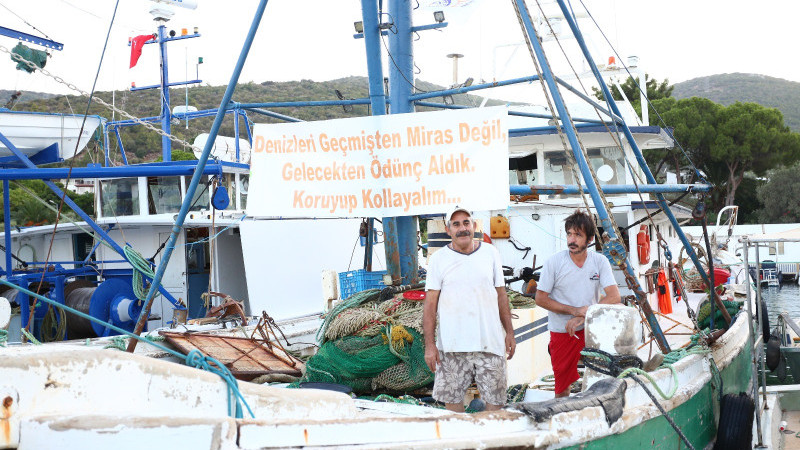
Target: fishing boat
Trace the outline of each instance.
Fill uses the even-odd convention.
[[[447,27],[444,21],[413,27],[410,1],[389,1],[387,14],[379,14],[377,1],[363,0],[359,39],[364,39],[368,57],[370,98],[320,102],[335,105],[370,104],[374,117],[305,124],[258,125],[252,132],[251,166],[240,162],[237,134],[231,161],[208,161],[224,114],[256,109],[293,123],[295,119],[265,109],[310,105],[305,101],[231,105],[230,98],[267,2],[262,0],[219,109],[204,113],[216,116],[198,161],[172,162],[168,136],[162,140],[162,164],[75,168],[72,177],[97,179],[96,218],[90,217],[65,198],[83,221],[59,226],[57,254],[45,256],[50,226],[11,231],[6,208],[4,293],[22,307],[19,323],[41,333],[67,313],[82,313],[67,337],[82,339],[41,345],[13,345],[0,349],[0,374],[3,404],[1,445],[9,448],[121,446],[126,443],[231,448],[327,446],[472,448],[476,446],[549,448],[624,447],[705,447],[714,441],[749,445],[748,398],[737,400],[727,396],[751,391],[757,315],[747,286],[728,285],[726,296],[741,300],[720,331],[698,336],[702,344],[691,351],[680,350],[697,328],[695,313],[705,299],[679,289],[687,313],[654,314],[659,298],[641,287],[653,274],[650,259],[663,261],[662,270],[672,274],[684,268],[670,263],[681,245],[708,286],[714,284],[694,253],[662,193],[708,191],[707,185],[658,185],[643,160],[642,149],[673,145],[671,136],[660,127],[626,125],[631,119],[616,106],[566,3],[559,1],[562,16],[609,102],[602,104],[577,91],[589,109],[567,108],[558,86],[567,86],[551,72],[527,5],[514,1],[521,27],[540,73],[525,78],[455,87],[436,92],[412,93],[408,80],[413,80],[412,33]],[[585,376],[582,393],[568,400],[544,399],[553,393],[531,387],[522,399],[500,412],[463,415],[424,406],[359,399],[337,392],[237,383],[226,366],[197,352],[128,339],[130,353],[103,349],[115,334],[138,336],[146,328],[183,323],[181,316],[200,317],[226,297],[244,301],[240,319],[264,312],[259,330],[273,322],[298,343],[290,349],[314,349],[303,341],[323,323],[317,311],[334,307],[336,283],[321,275],[323,268],[345,273],[353,257],[353,238],[363,238],[364,269],[372,269],[376,229],[383,233],[386,271],[372,287],[387,287],[392,295],[420,282],[416,222],[386,189],[418,189],[410,179],[361,198],[364,204],[387,203],[381,228],[357,212],[325,214],[325,186],[320,193],[277,185],[264,162],[271,149],[320,145],[319,160],[333,165],[344,152],[332,153],[346,131],[355,129],[388,147],[395,145],[390,129],[446,128],[462,134],[465,141],[492,141],[500,157],[472,167],[500,172],[505,186],[477,176],[491,201],[475,197],[475,214],[509,265],[512,279],[561,248],[562,218],[589,201],[606,238],[599,248],[612,261],[630,306],[595,309],[597,320],[586,323],[599,351],[605,338],[621,338],[645,327],[648,334],[633,340],[633,355],[649,361],[650,353],[669,355],[671,363],[639,377],[604,377],[602,363]],[[436,99],[501,85],[534,81],[547,85],[551,104],[534,112],[503,107],[466,110]],[[520,312],[514,328],[520,347],[509,371],[533,381],[548,369],[544,348],[546,313],[535,308]],[[420,214],[433,216],[427,231],[429,253],[435,250],[441,211],[456,201],[420,190]],[[5,177],[66,178],[64,171],[39,168],[12,146],[8,148],[25,167]],[[381,60],[381,33],[391,28],[388,38],[395,64],[391,67],[386,98]],[[469,164],[441,146],[437,169],[458,172]],[[280,188],[293,193],[295,207],[313,218],[282,214]],[[218,335],[241,333],[214,325],[183,325],[178,328]],[[165,45],[171,41],[162,22],[152,44]],[[415,105],[460,110],[410,114]],[[319,250],[309,256],[286,237],[301,236],[305,247]],[[170,109],[162,107],[161,130],[169,135]],[[620,327],[606,319],[614,314],[628,317],[629,327]],[[286,139],[280,136],[310,132],[321,140]],[[119,128],[132,123],[106,123],[106,142]],[[508,226],[495,235],[491,224],[500,216]],[[583,111],[600,112],[601,119],[580,119]],[[306,168],[283,177],[310,177]],[[507,116],[525,119],[524,125],[512,125]],[[713,328],[715,301],[707,302]],[[162,93],[168,93],[169,80],[163,76]],[[207,369],[211,373],[180,365],[176,361]],[[338,207],[350,208],[348,196]],[[670,334],[668,327],[686,327]],[[357,168],[351,175],[361,184]]]

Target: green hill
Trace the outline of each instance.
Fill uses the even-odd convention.
[[[734,74],[721,74],[697,78],[675,84],[672,96],[678,99],[693,97],[702,97],[727,106],[736,102],[754,102],[763,106],[777,108],[783,113],[785,122],[793,131],[800,132],[800,83],[757,74],[732,73]]]
[[[340,79],[322,82],[307,80],[284,82],[245,83],[238,86],[232,100],[241,103],[252,103],[282,101],[337,100],[336,89],[347,99],[368,98],[368,80],[364,77],[348,77]],[[139,126],[124,128],[121,134],[128,161],[134,163],[154,160],[161,156],[160,136]],[[115,93],[115,106],[139,118],[156,116],[159,112],[158,90],[134,91],[124,91]],[[346,110],[340,106],[293,108],[273,108],[274,112],[309,121],[370,115],[370,108],[366,105],[356,105]],[[73,96],[52,96],[48,98],[35,98],[27,93],[23,93],[23,99],[14,109],[20,110],[56,112],[68,113],[70,103],[75,110],[84,110],[75,105],[85,105],[85,99]],[[218,107],[224,91],[225,86],[195,86],[188,89],[189,105],[202,109]],[[185,122],[173,125],[173,134],[190,143],[198,134],[209,131],[214,117],[191,120],[187,130]],[[478,106],[483,97],[461,94],[454,96],[454,104]],[[172,106],[185,105],[185,88],[173,88],[171,92]],[[221,135],[234,136],[234,126],[232,116],[228,114],[220,131]],[[90,147],[90,151],[83,153],[85,162],[101,162],[102,158],[98,150]],[[443,87],[422,81],[416,81],[417,91],[439,90]],[[256,113],[248,112],[250,119],[258,123],[273,123],[278,121]],[[90,112],[108,118],[112,117],[111,111],[95,103]],[[121,158],[113,135],[110,140],[112,160],[120,162]],[[112,92],[100,92],[96,95],[111,104]],[[505,104],[499,101],[489,101],[489,105]],[[442,98],[432,98],[430,102],[441,102]],[[173,149],[181,149],[178,145],[173,144]],[[430,108],[416,108],[422,112]],[[244,129],[242,124],[240,132],[244,136]]]

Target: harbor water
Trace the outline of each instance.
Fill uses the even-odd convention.
[[[787,312],[789,316],[797,321],[800,320],[800,286],[793,283],[784,283],[780,288],[776,287],[762,288],[762,296],[766,302],[769,315],[770,327],[773,328],[777,323],[777,316],[783,312]]]

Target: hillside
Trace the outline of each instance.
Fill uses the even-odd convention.
[[[20,98],[16,101],[21,102],[25,102],[40,99],[44,99],[51,98],[56,96],[55,94],[43,93],[39,92],[23,91],[20,96]],[[0,89],[0,107],[5,106],[10,100],[15,91],[9,90]]]
[[[762,75],[752,74],[735,73],[715,75],[697,78],[675,84],[672,96],[678,99],[687,98],[695,96],[706,98],[726,106],[736,102],[753,102],[764,106],[777,108],[783,113],[785,122],[793,131],[800,132],[800,83]]]
[[[280,82],[247,83],[238,85],[232,101],[242,103],[315,100],[337,100],[336,90],[349,99],[368,97],[368,82],[366,77],[349,77],[340,79],[322,82],[307,80]],[[124,128],[121,133],[123,144],[130,163],[153,161],[160,156],[160,137],[156,134],[139,126]],[[370,106],[358,105],[346,110],[340,106],[299,108],[274,108],[276,112],[308,121],[370,115]],[[158,90],[130,92],[126,91],[116,93],[116,106],[139,118],[156,116],[159,112]],[[218,107],[224,91],[224,86],[196,86],[188,89],[189,105],[202,109]],[[21,110],[57,112],[70,112],[66,97],[42,98],[20,102],[15,109]],[[195,136],[208,131],[213,121],[213,117],[191,120],[187,130],[185,122],[173,125],[173,134],[191,143]],[[481,103],[482,97],[462,94],[453,97],[456,104],[475,106]],[[175,87],[171,92],[172,106],[185,105],[185,89]],[[220,131],[221,135],[234,136],[232,115],[228,115]],[[256,113],[248,112],[250,119],[258,123],[273,123],[278,121]],[[110,118],[112,112],[94,103],[90,113]],[[417,89],[421,91],[439,90],[443,88],[423,81],[417,81]],[[122,161],[113,136],[111,142],[112,161]],[[85,102],[83,98],[68,96],[69,103],[74,107]],[[91,158],[97,161],[100,156],[96,151],[85,152],[85,163]],[[111,92],[99,92],[97,96],[111,103]],[[505,104],[498,101],[489,101],[489,105]],[[442,98],[432,98],[432,102],[440,102]],[[23,100],[32,98],[25,93]],[[429,108],[418,108],[419,112]]]

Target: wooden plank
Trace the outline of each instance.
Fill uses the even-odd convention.
[[[214,358],[227,367],[237,379],[250,380],[259,376],[269,374],[283,374],[295,376],[301,376],[303,363],[289,354],[277,355],[262,342],[247,338],[199,333],[180,333],[163,331],[159,333],[169,342],[182,351],[187,352],[196,349],[204,354]],[[274,349],[283,353],[280,348]]]

